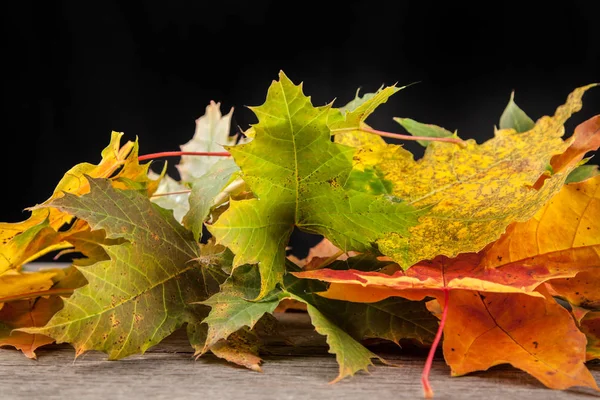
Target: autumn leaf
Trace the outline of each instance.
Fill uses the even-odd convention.
[[[209,229],[219,243],[229,247],[235,255],[234,267],[244,264],[258,264],[261,272],[262,286],[259,298],[266,296],[282,278],[284,270],[285,249],[294,225],[305,231],[324,235],[342,250],[375,251],[377,244],[392,232],[408,235],[408,228],[416,223],[420,211],[397,200],[342,189],[350,170],[354,149],[330,142],[331,132],[327,124],[330,106],[314,108],[302,92],[302,86],[295,86],[282,72],[280,79],[271,85],[264,105],[251,108],[259,118],[259,123],[254,125],[255,137],[251,142],[240,146],[227,147],[242,171],[242,177],[257,198],[240,201],[231,201],[230,206]],[[357,111],[346,119],[359,120],[367,111]]]
[[[580,323],[580,329],[585,335],[587,339],[587,360],[600,359],[600,312],[594,311],[586,314],[583,318]]]
[[[553,280],[547,283],[550,293],[567,301],[572,306],[578,307],[587,310],[600,310],[600,268],[597,264],[595,268],[580,272],[575,277]]]
[[[233,176],[239,169],[231,158],[218,161],[211,166],[206,174],[197,179],[192,182],[192,191],[189,198],[189,210],[183,218],[183,224],[192,231],[196,240],[201,239],[203,225],[208,217],[212,208],[218,205],[223,201],[228,200],[228,193],[223,193]]]
[[[565,389],[575,386],[583,386],[598,389],[593,377],[585,365],[586,343],[585,335],[580,332],[568,311],[559,305],[550,297],[533,297],[521,294],[485,293],[460,290],[450,292],[447,323],[444,329],[444,356],[454,376],[463,375],[474,371],[485,370],[495,365],[508,363],[532,375],[549,388],[558,389]]]
[[[514,102],[514,90],[511,95],[508,103],[500,118],[499,125],[499,129],[512,129],[519,133],[526,132],[534,128],[536,123]]]
[[[437,321],[426,308],[424,303],[419,301],[412,301],[397,297],[388,298],[377,302],[353,302],[336,300],[322,296],[323,287],[305,279],[299,279],[289,274],[284,278],[285,290],[303,299],[304,303],[313,305],[322,314],[333,323],[358,341],[365,339],[385,339],[398,344],[401,339],[413,339],[421,343],[431,343],[437,329]],[[357,266],[361,261],[351,266]],[[336,264],[342,264],[345,262],[341,261]]]
[[[582,108],[581,98],[590,85],[575,90],[569,97],[565,105],[559,107],[554,116],[540,118],[533,129],[520,133],[512,129],[498,130],[494,137],[480,145],[473,140],[466,140],[464,148],[450,143],[434,142],[427,147],[423,158],[415,161],[411,153],[395,145],[384,145],[374,146],[370,143],[365,147],[360,147],[355,157],[355,169],[373,168],[381,174],[384,181],[392,183],[392,194],[403,199],[417,208],[431,207],[430,212],[420,217],[418,225],[409,228],[409,235],[401,235],[393,232],[384,240],[378,241],[379,251],[400,262],[405,268],[424,259],[431,259],[438,255],[454,256],[460,253],[479,251],[499,237],[510,223],[529,220],[551,198],[561,189],[570,171],[575,168],[584,154],[567,150],[571,145],[581,141],[574,136],[563,142],[564,124],[571,114]],[[547,168],[554,156],[560,158],[564,152],[568,161],[562,165],[555,161],[554,175],[549,176]],[[533,188],[542,176],[540,187]],[[593,147],[584,145],[589,151]]]
[[[19,223],[0,223],[0,273],[13,268],[17,268],[23,264],[49,252],[67,248],[72,246],[63,240],[66,236],[76,233],[78,226],[82,231],[87,228],[81,224],[70,228],[67,234],[58,231],[65,224],[71,222],[73,217],[54,208],[46,206],[54,200],[62,197],[66,193],[81,195],[89,192],[89,185],[84,175],[100,178],[110,178],[113,185],[118,188],[128,188],[133,184],[150,195],[155,191],[158,185],[158,180],[150,180],[147,175],[149,164],[140,165],[138,161],[138,143],[129,141],[120,147],[122,133],[113,132],[110,143],[101,153],[102,159],[98,165],[83,163],[76,165],[67,172],[58,184],[50,198],[36,207],[32,207],[32,213],[29,219]]]
[[[163,176],[162,180],[159,174],[149,171],[149,177],[152,179],[161,179],[157,189],[151,197],[151,201],[163,208],[173,210],[173,215],[177,221],[181,222],[183,218],[188,212],[190,208],[189,201],[189,188],[167,175]]]
[[[16,269],[26,263],[50,252],[68,248],[72,246],[69,243],[64,241],[65,237],[72,233],[71,229],[69,233],[58,232],[51,226],[48,218],[45,218],[36,225],[34,225],[10,239],[0,249],[0,273]],[[36,215],[42,215],[37,212]],[[40,210],[42,214],[45,213]]]
[[[260,301],[249,301],[244,299],[255,297],[260,289],[260,274],[255,266],[245,265],[237,268],[223,286],[221,291],[202,303],[211,306],[211,310],[204,322],[208,324],[208,334],[204,351],[213,350],[213,346],[243,328],[252,328],[266,314],[273,313],[280,302],[291,299],[295,300],[305,305],[318,332],[327,335],[331,353],[335,354],[340,365],[340,373],[336,381],[368,367],[371,363],[372,353],[362,347],[359,341],[366,338],[375,338],[386,339],[397,343],[402,339],[414,339],[424,343],[431,342],[438,323],[428,311],[423,303],[396,298],[372,304],[351,303],[326,299],[313,293],[316,288],[323,290],[320,285],[316,286],[307,280],[300,280],[290,275],[286,275],[283,289],[275,289]],[[288,268],[299,269],[288,263]]]
[[[355,99],[341,108],[337,109],[334,108],[329,110],[328,123],[332,135],[341,135],[341,137],[350,137],[363,127],[368,127],[365,121],[379,106],[387,102],[389,97],[408,86],[401,87],[389,86],[381,89],[374,93],[365,94],[362,98],[357,95]]]
[[[50,296],[46,298],[41,297],[36,299],[22,300],[7,303],[0,310],[0,346],[11,346],[22,351],[25,356],[34,359],[36,358],[35,350],[40,347],[54,342],[53,338],[40,334],[33,334],[17,331],[13,331],[14,329],[44,326],[55,313],[62,308],[63,303],[60,297],[56,296]]]
[[[590,151],[597,150],[600,146],[600,115],[596,115],[577,126],[574,133],[570,139],[570,145],[566,151],[553,157],[551,161],[551,167],[555,173],[566,170],[570,172],[576,167],[581,164],[581,161],[586,153]]]
[[[277,288],[259,301],[252,302],[245,299],[256,297],[260,289],[260,277],[255,266],[245,265],[238,267],[222,286],[220,291],[201,303],[211,307],[211,311],[203,321],[208,325],[207,338],[202,353],[210,349],[220,340],[227,339],[230,335],[244,327],[252,329],[264,314],[272,313],[283,298],[288,296]]]
[[[262,360],[259,356],[260,341],[254,333],[246,329],[242,329],[230,335],[227,340],[221,340],[211,346],[211,351],[215,356],[257,372],[262,372],[260,365]]]
[[[565,268],[581,270],[600,266],[600,175],[582,182],[564,185],[559,192],[528,221],[511,225],[503,236],[487,248],[482,263],[487,269],[521,261],[527,265],[561,265]]]
[[[578,270],[570,266],[566,267],[552,264],[529,266],[517,262],[494,268],[485,268],[481,262],[483,255],[475,253],[465,253],[453,259],[442,256],[415,265],[405,271],[399,270],[391,274],[374,271],[361,271],[354,269],[321,269],[293,274],[304,279],[317,279],[333,283],[326,292],[320,295],[330,298],[361,302],[374,302],[395,295],[406,297],[414,292],[419,299],[431,293],[439,296],[438,290],[447,289],[458,289],[502,293],[525,293],[532,296],[541,296],[535,289],[544,282],[554,279],[576,276]]]
[[[13,270],[10,270],[0,275],[0,303],[2,303],[3,299],[15,296],[44,291],[50,289],[54,284],[53,278],[61,272],[56,269],[54,270],[50,270],[35,272],[21,272]]]
[[[88,178],[92,189],[90,193],[80,197],[68,194],[51,202],[49,206],[87,221],[94,230],[104,229],[108,239],[123,238],[128,242],[104,247],[111,259],[79,269],[90,284],[77,290],[65,302],[65,306],[44,327],[23,329],[24,332],[43,334],[54,338],[58,343],[67,342],[75,346],[77,356],[88,350],[98,350],[107,353],[111,360],[142,352],[160,341],[184,323],[188,323],[188,334],[194,347],[201,347],[202,330],[199,326],[205,315],[205,308],[190,303],[202,300],[217,292],[219,283],[223,281],[223,274],[208,264],[217,261],[218,255],[202,251],[189,232],[174,219],[171,211],[162,209],[137,191],[116,190],[108,180]]]
[[[403,297],[412,300],[420,300],[426,297],[435,297],[442,305],[449,294],[447,324],[444,328],[444,352],[447,362],[457,374],[486,369],[496,364],[509,363],[528,372],[550,387],[559,388],[582,385],[596,388],[595,383],[583,363],[585,359],[585,342],[566,309],[558,313],[557,308],[562,309],[552,299],[537,291],[542,283],[564,276],[573,276],[578,272],[574,267],[563,268],[559,265],[540,265],[533,267],[517,263],[507,264],[497,268],[484,268],[481,263],[482,254],[468,253],[451,260],[441,255],[431,262],[422,262],[404,271],[400,270],[391,275],[370,271],[324,269],[294,273],[296,277],[320,280],[331,283],[328,289],[319,294],[325,298],[357,302],[374,303],[393,296]],[[533,309],[538,310],[540,300],[548,310],[538,312],[542,316],[547,315],[550,321],[538,328],[539,318],[526,318],[528,314],[537,315],[528,309],[521,316],[521,308],[508,305],[501,310],[515,310],[505,314],[507,320],[525,326],[524,330],[537,332],[531,340],[539,342],[547,336],[553,340],[565,340],[569,343],[584,343],[579,347],[574,346],[547,353],[537,361],[533,358],[498,358],[504,354],[512,352],[508,325],[498,328],[505,336],[496,336],[497,341],[492,344],[497,351],[475,351],[457,361],[447,354],[458,346],[448,347],[445,343],[457,340],[463,343],[471,343],[468,339],[461,341],[467,336],[454,328],[469,325],[473,326],[482,321],[498,321],[496,314],[469,311],[473,301],[470,296],[481,296],[495,300],[494,304],[532,304]],[[550,382],[545,368],[550,365],[557,376]],[[559,357],[564,351],[569,351],[569,358]],[[537,362],[543,364],[544,368],[531,368]],[[561,336],[553,337],[551,332],[560,332]],[[555,348],[555,343],[551,341],[547,348]],[[460,351],[461,358],[466,352]],[[493,346],[489,341],[486,346]],[[577,364],[572,359],[579,359]],[[473,338],[478,337],[475,331]],[[551,301],[552,305],[545,304]]]
[[[196,120],[196,128],[193,138],[188,142],[180,147],[183,152],[224,152],[224,146],[228,146],[236,144],[238,137],[229,135],[233,108],[224,117],[221,113],[220,108],[220,103],[211,102],[207,107],[204,115]],[[196,179],[206,174],[213,165],[224,158],[220,157],[199,157],[185,155],[181,157],[181,162],[176,166],[181,177],[181,182],[192,182]],[[247,139],[243,138],[238,143],[245,143]]]
[[[340,372],[336,381],[368,367],[371,363],[371,358],[377,357],[352,338],[348,334],[332,323],[315,308],[304,299],[279,289],[275,289],[259,301],[249,301],[244,298],[253,297],[260,291],[260,274],[255,266],[245,265],[236,269],[223,287],[223,291],[215,295],[202,304],[211,305],[211,310],[204,322],[208,324],[208,332],[205,351],[218,343],[243,328],[252,328],[265,313],[272,313],[281,300],[288,298],[307,304],[307,308],[313,324],[319,333],[326,335],[331,352],[336,355],[340,368]],[[221,350],[217,346],[217,351]]]

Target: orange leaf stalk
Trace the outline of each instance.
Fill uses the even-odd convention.
[[[138,159],[139,161],[143,161],[151,159],[166,157],[174,157],[187,155],[194,156],[214,156],[227,157],[231,154],[227,152],[196,152],[174,151],[170,151],[168,152],[163,152],[155,153],[139,156]]]
[[[449,298],[449,288],[442,288],[444,295],[444,304],[442,314],[437,332],[431,347],[422,373],[421,380],[424,392],[424,397],[429,399],[433,398],[434,394],[429,381],[429,376],[432,365],[433,359],[437,348],[441,339],[442,334],[446,319],[448,310]]]

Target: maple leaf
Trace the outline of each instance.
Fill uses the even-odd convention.
[[[343,137],[351,138],[355,134],[359,132],[361,127],[368,127],[365,122],[368,117],[381,105],[387,102],[389,97],[408,86],[401,87],[389,86],[390,87],[380,88],[376,93],[367,93],[362,98],[358,96],[358,91],[354,100],[353,100],[346,105],[338,109],[332,108],[329,113],[328,122],[332,135],[339,135]]]
[[[110,143],[101,153],[102,159],[98,165],[83,163],[76,165],[67,172],[57,185],[51,197],[44,202],[32,208],[32,213],[29,219],[18,223],[0,223],[0,273],[13,268],[17,268],[25,263],[52,251],[59,250],[72,246],[63,240],[68,236],[86,228],[85,224],[78,224],[70,228],[68,233],[58,231],[62,226],[72,221],[72,216],[51,207],[45,207],[56,199],[60,198],[66,193],[81,195],[89,192],[89,185],[84,175],[100,178],[110,178],[113,185],[118,188],[129,188],[133,183],[139,189],[150,195],[155,191],[158,185],[158,180],[152,180],[147,176],[149,164],[140,165],[138,161],[138,143],[129,141],[120,147],[122,133],[113,132]]]
[[[596,263],[595,268],[580,272],[573,278],[556,279],[546,283],[550,293],[567,301],[571,306],[578,321],[591,310],[600,310],[600,269]]]
[[[128,241],[121,244],[104,247],[110,259],[79,269],[89,283],[76,291],[65,302],[65,306],[44,327],[21,329],[25,332],[43,334],[54,338],[58,343],[69,342],[75,347],[77,356],[91,349],[106,352],[110,359],[122,358],[135,353],[141,353],[164,338],[184,323],[188,323],[188,335],[194,347],[199,347],[203,336],[200,324],[206,309],[190,303],[202,300],[216,292],[225,275],[216,268],[209,267],[209,262],[216,262],[217,255],[213,255],[214,249],[206,246],[202,252],[191,234],[174,219],[171,211],[160,208],[139,192],[131,190],[124,191],[113,188],[109,180],[88,178],[92,191],[80,197],[68,194],[47,205],[87,221],[94,230],[104,229],[108,239],[122,238]]]
[[[487,269],[521,261],[526,265],[557,265],[577,271],[600,266],[600,175],[582,182],[564,185],[558,194],[545,205],[528,221],[511,225],[503,236],[487,248],[482,263]]]
[[[53,279],[62,271],[56,269],[48,270],[36,272],[19,272],[14,270],[10,270],[0,275],[0,305],[3,301],[3,298],[11,297],[44,291],[50,289],[55,283]]]
[[[514,90],[511,94],[509,101],[499,120],[499,129],[512,129],[519,133],[526,132],[534,128],[536,123],[514,102]]]
[[[238,140],[237,136],[229,136],[233,108],[224,117],[221,113],[220,108],[220,103],[211,102],[207,107],[204,115],[196,120],[196,128],[193,138],[187,143],[181,146],[181,150],[185,152],[224,152],[224,146],[234,145]],[[176,166],[181,177],[181,182],[191,182],[207,173],[211,166],[223,158],[219,157],[198,157],[185,155],[181,157],[181,162]],[[241,138],[238,143],[245,143],[247,139]]]
[[[478,251],[499,237],[510,223],[528,220],[554,195],[560,190],[571,170],[575,168],[583,156],[582,151],[575,151],[573,145],[581,143],[581,149],[593,150],[591,143],[598,135],[589,134],[590,140],[586,143],[575,135],[563,142],[564,122],[582,107],[581,97],[593,84],[575,90],[568,98],[566,104],[558,108],[554,116],[541,117],[530,131],[519,133],[512,129],[498,130],[493,138],[480,145],[473,140],[466,140],[464,148],[448,143],[434,142],[427,147],[423,158],[414,161],[412,154],[398,146],[385,144],[373,145],[371,138],[366,147],[361,147],[355,157],[355,168],[375,168],[385,182],[391,183],[393,195],[407,200],[409,204],[418,208],[431,207],[430,212],[420,217],[418,225],[409,228],[409,235],[390,234],[386,239],[378,242],[380,251],[400,262],[404,268],[424,259],[430,259],[438,255],[454,256],[460,253]],[[554,174],[550,176],[546,170],[553,159]]]
[[[220,340],[226,338],[243,327],[253,328],[264,314],[272,313],[283,298],[287,297],[283,291],[276,289],[260,300],[252,302],[245,299],[255,297],[260,289],[260,277],[254,266],[246,265],[237,268],[221,288],[219,292],[201,303],[211,307],[211,311],[203,322],[208,325],[207,337],[202,353],[208,350]]]
[[[189,201],[190,192],[188,192],[189,188],[167,175],[165,175],[160,181],[157,189],[151,198],[151,201],[163,208],[173,210],[173,214],[176,220],[181,223],[184,216],[188,213],[190,208]],[[149,177],[152,179],[159,179],[160,175],[153,172],[154,171],[149,171]]]
[[[208,217],[212,208],[218,205],[224,200],[228,198],[229,192],[223,193],[235,173],[239,171],[239,168],[232,159],[228,158],[219,161],[213,164],[206,174],[192,182],[192,191],[189,198],[190,209],[183,218],[183,224],[192,231],[196,240],[201,239],[203,225]]]
[[[585,335],[587,339],[587,360],[600,359],[600,312],[597,311],[593,311],[586,314],[583,318],[580,323],[580,329]]]
[[[255,266],[244,265],[237,268],[223,286],[221,291],[202,303],[211,306],[211,311],[204,322],[208,324],[208,333],[204,351],[213,350],[213,346],[243,328],[252,328],[265,314],[272,313],[282,301],[293,299],[305,305],[313,324],[319,333],[327,336],[331,354],[335,354],[340,366],[339,374],[335,381],[342,379],[368,367],[371,363],[370,359],[376,356],[362,346],[358,341],[366,338],[382,338],[398,343],[400,339],[412,338],[422,342],[430,342],[437,325],[435,320],[422,303],[417,303],[397,298],[371,304],[366,304],[329,300],[313,294],[315,290],[323,290],[322,286],[313,284],[307,280],[300,280],[290,275],[286,275],[283,289],[277,288],[259,301],[249,301],[244,299],[256,296],[260,289],[260,274]],[[298,268],[288,263],[288,267],[298,272]]]
[[[46,298],[41,297],[36,299],[14,301],[6,304],[0,310],[0,346],[11,346],[22,351],[26,357],[36,359],[35,349],[47,344],[53,343],[54,339],[41,334],[32,334],[12,330],[17,329],[31,327],[39,327],[45,325],[48,321],[56,312],[62,308],[63,303],[60,297],[56,296],[50,296]]]
[[[294,226],[305,231],[324,235],[337,246],[345,250],[375,251],[380,240],[393,232],[408,235],[408,228],[416,223],[419,211],[397,200],[344,189],[343,186],[351,169],[353,148],[330,142],[331,131],[328,126],[329,106],[314,108],[300,87],[295,85],[281,72],[280,80],[272,83],[265,104],[251,108],[260,120],[254,127],[255,137],[251,142],[240,146],[227,147],[242,172],[242,177],[257,198],[231,202],[229,207],[209,229],[219,242],[229,247],[235,255],[234,266],[258,263],[261,272],[262,288],[258,297],[264,297],[280,282],[284,272],[285,248]],[[361,120],[353,114],[351,120]]]
[[[486,369],[497,364],[509,363],[528,372],[550,387],[559,389],[582,385],[596,388],[595,382],[585,367],[585,341],[566,310],[557,311],[560,307],[539,287],[544,282],[564,276],[573,276],[578,272],[572,268],[563,268],[559,265],[526,266],[519,263],[513,263],[490,269],[482,266],[482,254],[467,253],[450,260],[442,255],[432,261],[419,263],[405,271],[400,270],[391,275],[369,271],[324,269],[294,273],[296,277],[321,280],[332,283],[327,290],[318,294],[329,299],[372,303],[393,296],[398,296],[413,300],[420,300],[427,296],[436,298],[441,304],[447,304],[448,322],[444,327],[444,353],[448,363],[456,374]],[[497,342],[485,342],[488,347],[492,346],[499,351],[458,351],[454,358],[448,355],[457,349],[456,341],[469,344],[483,332],[476,329],[479,324],[497,331],[494,337]],[[517,343],[521,347],[543,342],[543,352],[520,352],[512,358],[504,355],[515,353],[512,349],[516,341],[509,340],[514,327],[532,334],[530,343]],[[473,307],[474,295],[494,300],[494,308],[499,302],[501,308],[490,311],[489,303],[487,309]],[[565,340],[567,347],[552,351],[557,340]],[[570,353],[568,357],[559,357],[566,351]],[[507,313],[500,318],[499,310],[503,310]],[[552,380],[548,380],[548,375],[557,375]],[[495,321],[496,327],[492,327],[490,321]],[[561,336],[554,336],[553,332],[559,332]],[[547,311],[532,312],[541,308]],[[514,307],[509,304],[521,304]],[[505,310],[515,310],[509,313]]]
[[[463,375],[474,371],[485,370],[495,365],[506,363],[529,373],[551,389],[566,389],[573,386],[583,386],[598,389],[593,377],[585,365],[586,339],[576,326],[568,311],[555,302],[551,297],[533,297],[521,294],[483,293],[462,291],[450,291],[447,323],[444,329],[444,356],[454,376]]]

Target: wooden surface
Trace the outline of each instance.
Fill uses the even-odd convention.
[[[409,352],[388,346],[373,347],[374,351],[400,367],[392,367],[379,364],[371,368],[371,374],[362,373],[333,385],[327,383],[337,375],[337,366],[334,356],[328,354],[324,339],[313,331],[305,314],[284,314],[279,317],[285,327],[283,332],[291,344],[279,339],[272,341],[267,348],[269,354],[264,355],[263,374],[232,366],[208,354],[195,362],[183,331],[178,331],[142,356],[134,356],[118,361],[107,361],[104,353],[90,352],[74,360],[74,350],[66,345],[52,345],[38,350],[38,360],[29,360],[17,351],[6,349],[0,350],[0,400],[19,399],[191,399],[237,399],[241,400],[266,399],[366,399],[377,400],[422,398],[420,376],[424,361],[424,352],[414,349]],[[510,367],[500,366],[486,372],[452,378],[442,358],[438,357],[432,369],[431,380],[437,399],[592,399],[600,396],[591,390],[578,388],[567,391],[555,391],[548,389],[526,374]],[[600,382],[600,365],[589,365],[595,377]]]

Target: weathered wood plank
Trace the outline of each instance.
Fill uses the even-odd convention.
[[[332,398],[355,399],[412,399],[421,398],[420,375],[424,360],[424,355],[400,350],[392,351],[390,347],[380,348],[380,354],[400,367],[378,365],[371,369],[371,374],[361,374],[333,385],[327,383],[337,375],[337,365],[334,357],[328,354],[324,340],[312,330],[305,314],[285,314],[280,317],[285,327],[284,333],[294,346],[277,339],[268,345],[269,354],[264,356],[263,373],[257,373],[229,365],[209,355],[194,362],[191,349],[182,331],[177,332],[142,356],[135,356],[119,361],[106,361],[105,354],[94,352],[85,354],[74,361],[74,351],[68,345],[51,346],[38,350],[38,360],[29,360],[15,350],[0,350],[0,400],[41,398],[106,399],[143,398],[174,400],[182,398],[259,400],[270,399],[327,399]],[[452,379],[442,358],[438,357],[434,364],[431,377],[437,399],[528,399],[561,400],[600,397],[589,389],[575,389],[567,391],[550,391],[526,374],[509,367],[497,367],[488,372]],[[591,365],[594,376],[600,379],[600,365]]]

